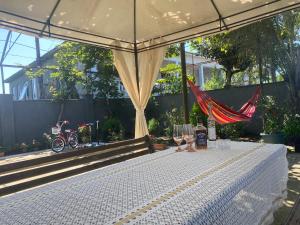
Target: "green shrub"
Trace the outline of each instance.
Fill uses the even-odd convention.
[[[165,135],[171,137],[173,134],[173,126],[176,124],[183,124],[184,122],[184,115],[183,108],[177,109],[179,108],[174,108],[166,112],[161,119],[163,122],[163,124]]]
[[[195,126],[198,124],[196,123],[203,123],[204,126],[207,126],[207,117],[202,111],[199,105],[197,104],[199,103],[194,103],[192,107],[192,109],[189,116],[190,123]]]
[[[145,114],[146,118],[159,118],[160,116],[159,103],[157,97],[153,96],[152,95],[150,99],[145,110]]]
[[[124,129],[121,123],[118,119],[114,118],[108,118],[108,119],[104,121],[101,128],[102,136],[103,141],[108,142],[123,140],[124,138]]]
[[[284,124],[283,133],[287,141],[293,141],[295,138],[300,137],[300,115],[296,114],[293,114],[289,115],[285,115]]]
[[[90,136],[89,127],[86,125],[80,125],[78,128],[78,136],[81,143],[89,143],[90,141]]]
[[[24,142],[19,145],[19,149],[23,152],[27,152],[29,149],[29,145],[28,145]]]
[[[148,129],[150,134],[155,136],[159,136],[161,132],[160,131],[160,124],[158,120],[154,118],[153,118],[149,120],[148,125]]]
[[[9,149],[5,147],[0,146],[0,152],[9,152]]]
[[[36,151],[42,148],[42,144],[38,141],[34,139],[33,139],[31,144],[29,146],[29,150],[34,151]]]
[[[245,135],[244,128],[244,123],[240,122],[236,123],[220,125],[218,123],[216,126],[216,131],[218,136],[223,139],[225,138],[232,139],[236,139]]]
[[[266,96],[262,98],[260,102],[259,107],[261,109],[263,118],[263,123],[264,133],[269,134],[283,133],[282,132],[283,128],[284,116],[285,110],[284,112],[284,107],[278,103],[274,96]]]

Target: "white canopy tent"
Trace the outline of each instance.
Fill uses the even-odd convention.
[[[232,29],[267,18],[284,11],[294,9],[300,6],[300,0],[175,0],[8,0],[0,0],[0,27],[6,28],[33,35],[50,37],[86,43],[113,49],[116,60],[116,66],[122,80],[137,111],[136,122],[136,138],[148,133],[143,111],[146,106],[155,79],[159,70],[159,66],[164,56],[165,47],[170,44],[180,42],[199,36],[205,36]]]

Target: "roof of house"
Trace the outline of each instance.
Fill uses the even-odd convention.
[[[19,78],[25,75],[26,70],[30,68],[35,68],[39,65],[37,65],[37,61],[34,61],[27,66],[27,67],[20,70],[12,75],[3,81],[6,83],[10,83]],[[40,61],[41,59],[41,63],[43,63],[49,59],[51,59],[55,53],[58,49],[56,46],[55,48],[49,51],[42,56],[41,55]]]

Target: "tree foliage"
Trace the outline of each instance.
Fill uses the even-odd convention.
[[[173,63],[170,63],[160,69],[161,77],[162,78],[157,79],[156,83],[153,89],[153,94],[165,95],[168,94],[178,94],[182,93],[182,75],[181,66]],[[187,75],[188,79],[193,80],[195,78],[191,75]]]
[[[53,81],[49,87],[49,91],[54,99],[66,99],[79,98],[78,92],[76,86],[79,84],[86,94],[98,98],[105,98],[105,99],[118,97],[121,95],[118,89],[117,78],[117,73],[113,65],[113,61],[112,52],[109,50],[85,44],[70,42],[65,42],[59,46],[54,56],[55,62],[53,65],[43,66],[43,68],[35,70],[32,69],[27,71],[26,73],[30,78],[42,76],[48,72]]]
[[[119,92],[117,80],[118,74],[113,64],[113,56],[110,50],[97,47],[85,44],[80,44],[80,46],[77,53],[79,57],[84,68],[84,71],[86,75],[85,82],[85,88],[88,94],[94,94],[96,98],[103,98],[107,100],[110,98],[115,98],[119,97],[123,94]]]
[[[197,38],[191,42],[191,47],[199,52],[203,56],[217,61],[221,65],[222,65],[226,75],[225,82],[225,87],[230,87],[231,85],[232,76],[237,73],[246,70],[252,63],[252,55],[248,50],[244,48],[243,41],[243,35],[236,31],[227,32],[210,37],[206,38]]]
[[[79,98],[78,92],[76,88],[76,85],[82,82],[84,78],[84,73],[78,69],[79,58],[74,52],[76,48],[76,44],[71,42],[65,42],[59,46],[55,54],[54,53],[55,64],[50,65],[46,65],[39,69],[30,69],[26,72],[27,76],[31,78],[38,77],[48,74],[53,79],[49,87],[49,91],[55,99],[70,99]]]
[[[276,35],[276,48],[279,53],[278,55],[278,63],[279,67],[283,73],[284,79],[287,83],[289,88],[291,100],[298,110],[300,109],[300,66],[299,62],[300,58],[300,41],[299,37],[300,27],[300,13],[296,11],[291,11],[282,14],[274,18],[274,28]]]
[[[204,86],[204,90],[210,90],[219,89],[223,88],[224,84],[224,77],[222,76],[218,73],[216,68],[214,68],[211,73],[212,76],[211,77],[207,82],[205,82]]]

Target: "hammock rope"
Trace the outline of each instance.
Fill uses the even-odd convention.
[[[252,117],[256,110],[256,105],[260,97],[261,93],[261,88],[257,87],[252,97],[237,111],[235,111],[229,107],[219,102],[211,97],[205,92],[199,89],[199,87],[194,85],[193,81],[188,80],[188,84],[189,84],[192,91],[195,96],[200,107],[203,112],[207,115],[209,114],[208,108],[210,104],[211,106],[212,114],[215,118],[217,123],[222,124],[234,123],[244,121],[249,121]]]

